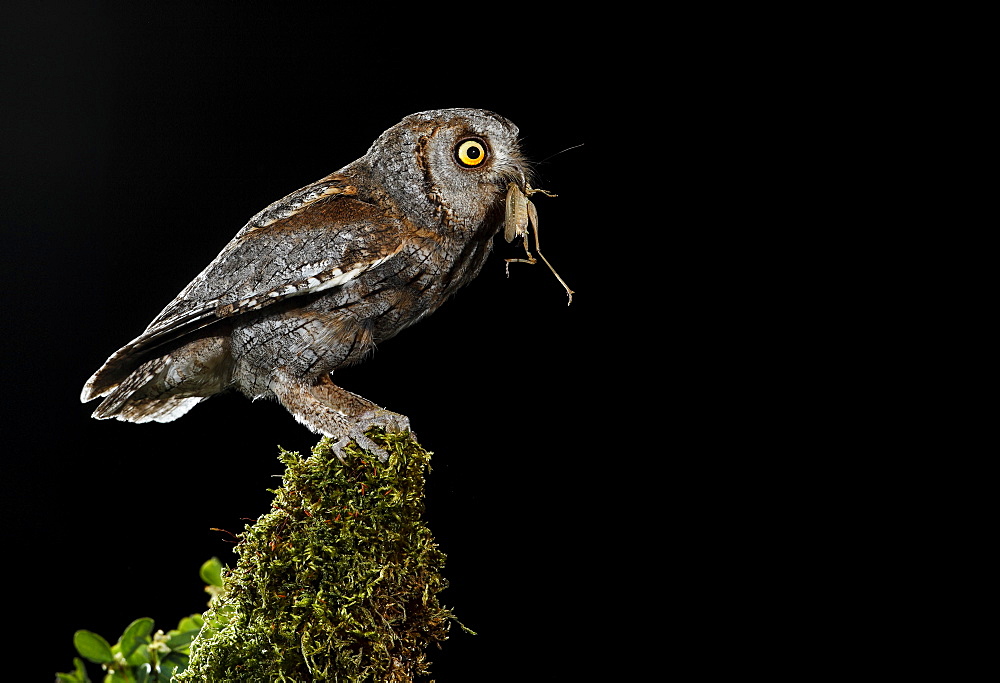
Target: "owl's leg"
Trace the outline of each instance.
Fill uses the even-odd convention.
[[[316,433],[323,434],[337,440],[331,445],[335,453],[343,460],[344,456],[343,448],[352,440],[384,461],[388,459],[388,454],[363,433],[373,425],[392,432],[410,431],[409,419],[405,416],[386,410],[367,400],[334,384],[329,374],[324,374],[313,384],[278,370],[271,384],[271,389],[281,404],[300,422]]]

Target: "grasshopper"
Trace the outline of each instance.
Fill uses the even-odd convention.
[[[533,265],[538,262],[530,251],[528,239],[529,227],[534,229],[535,250],[541,259],[545,263],[556,278],[563,286],[568,296],[568,306],[572,303],[573,292],[540,251],[538,231],[538,220],[537,211],[534,205],[528,197],[536,193],[541,193],[550,197],[558,196],[544,190],[532,188],[525,182],[523,191],[517,183],[510,182],[507,190],[504,235],[507,242],[511,242],[517,237],[522,237],[527,258],[515,258],[505,259],[508,278],[510,263],[525,263]]]

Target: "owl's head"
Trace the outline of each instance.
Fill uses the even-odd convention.
[[[517,139],[518,129],[510,121],[490,111],[474,109],[441,109],[412,114],[382,134],[369,150],[364,159],[370,166],[375,180],[393,199],[404,214],[424,225],[440,222],[447,227],[463,230],[477,230],[488,217],[493,222],[500,215],[508,183],[512,181],[523,186],[529,179],[530,167],[521,154]]]

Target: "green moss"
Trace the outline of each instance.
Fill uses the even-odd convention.
[[[445,558],[422,519],[424,508],[424,479],[431,456],[406,434],[385,433],[375,428],[367,435],[391,454],[385,464],[352,444],[341,462],[323,439],[308,458],[283,450],[278,458],[286,467],[281,487],[276,489],[271,511],[246,528],[237,547],[238,565],[224,574],[224,590],[212,601],[202,632],[192,644],[190,665],[174,681],[412,681],[428,672],[427,645],[445,640],[454,615],[438,603],[437,594],[448,585],[440,573]]]

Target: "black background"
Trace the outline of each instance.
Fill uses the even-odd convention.
[[[541,162],[536,184],[560,195],[537,199],[545,254],[577,293],[570,308],[561,287],[544,266],[514,265],[506,279],[502,259],[520,252],[501,240],[480,277],[430,318],[383,344],[367,363],[337,375],[338,384],[409,417],[423,445],[435,453],[428,494],[428,521],[448,559],[449,588],[440,596],[478,636],[455,630],[441,653],[432,653],[437,681],[490,680],[485,670],[534,671],[533,680],[567,679],[601,652],[602,595],[617,550],[605,529],[618,512],[598,440],[601,416],[617,409],[605,387],[615,366],[604,358],[627,350],[634,321],[621,319],[605,284],[624,275],[609,223],[611,181],[595,158],[615,75],[586,25],[543,27],[518,7],[480,7],[454,16],[422,4],[390,32],[379,17],[343,5],[265,14],[227,2],[150,4],[143,7],[41,3],[13,10],[0,30],[4,64],[2,189],[3,197],[3,504],[8,592],[25,602],[7,618],[18,623],[17,657],[39,681],[71,668],[73,631],[85,627],[114,641],[131,620],[148,615],[164,630],[206,605],[197,567],[212,555],[234,563],[227,536],[211,527],[236,531],[269,508],[278,445],[305,452],[317,439],[277,405],[232,395],[212,398],[175,423],[139,425],[88,418],[96,404],[79,404],[81,385],[106,357],[135,336],[221,249],[250,216],[271,202],[359,157],[379,134],[407,114],[430,108],[476,107],[494,110],[518,124],[528,156]]]

